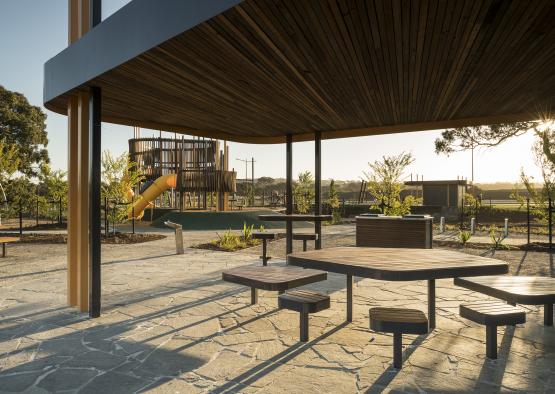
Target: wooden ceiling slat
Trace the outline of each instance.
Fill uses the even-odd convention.
[[[103,89],[103,118],[127,124],[148,125],[175,131],[248,142],[282,142],[286,133],[294,133],[296,141],[310,139],[317,129],[325,138],[417,130],[455,125],[473,125],[482,122],[533,119],[540,110],[550,110],[555,101],[555,25],[555,3],[551,0],[486,0],[464,1],[420,0],[274,0],[248,0],[159,45],[90,81]],[[45,104],[48,108],[64,113],[69,92]]]

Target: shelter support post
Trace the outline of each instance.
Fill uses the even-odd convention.
[[[85,312],[89,310],[89,97],[88,92],[82,91],[69,98],[68,113],[68,240],[67,300],[69,305],[78,307],[80,311]],[[88,32],[92,23],[91,16],[91,10],[95,7],[93,16],[100,22],[99,6],[90,3],[98,0],[68,0],[68,42],[71,44]]]
[[[321,132],[316,130],[315,135],[315,205],[314,214],[318,216],[322,214],[321,189]],[[321,249],[322,243],[322,224],[320,220],[316,220],[314,224],[317,237],[315,241],[315,249]]]
[[[286,139],[286,215],[291,215],[293,212],[293,204],[292,181],[292,139],[293,141],[292,134],[287,134]],[[290,220],[286,220],[286,254],[292,253],[293,249],[293,222]]]
[[[89,317],[100,317],[101,299],[101,198],[100,192],[101,184],[101,89],[97,87],[90,87],[90,106],[89,113],[90,117],[89,146],[89,221],[90,225],[89,240],[89,276],[90,280],[89,293]]]

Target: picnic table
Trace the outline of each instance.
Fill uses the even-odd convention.
[[[453,284],[503,300],[514,305],[518,304],[529,305],[544,305],[544,326],[553,326],[553,305],[555,302],[555,278],[547,277],[513,276],[484,276],[486,277],[468,278],[455,278]]]
[[[2,257],[6,257],[7,253],[6,252],[6,244],[8,243],[12,243],[20,241],[20,238],[18,237],[2,236],[0,236],[0,242],[2,245]]]
[[[287,262],[291,265],[322,270],[347,275],[347,321],[352,321],[353,289],[353,280],[354,276],[387,281],[405,281],[428,280],[428,317],[430,330],[435,328],[435,280],[463,276],[475,276],[503,274],[508,272],[508,264],[502,261],[490,258],[471,255],[455,251],[438,249],[386,248],[368,247],[335,247],[325,249],[294,253],[287,256]]]

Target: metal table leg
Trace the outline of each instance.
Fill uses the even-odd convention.
[[[430,331],[436,328],[436,324],[435,307],[436,299],[435,279],[430,279],[432,280],[428,280],[428,311],[429,329]]]
[[[553,304],[545,304],[544,307],[544,325],[547,326],[553,326]]]
[[[352,322],[353,316],[353,276],[351,275],[347,275],[347,320],[348,322]]]

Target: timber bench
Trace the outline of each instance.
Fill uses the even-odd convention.
[[[318,240],[318,234],[316,233],[294,233],[292,237],[293,240],[299,240],[303,242],[303,251],[307,251],[307,241],[314,241]]]
[[[20,238],[16,237],[0,237],[0,243],[2,243],[2,256],[3,258],[6,257],[7,253],[6,252],[6,244],[8,243],[12,243],[20,241]]]
[[[525,312],[520,308],[497,301],[486,301],[484,302],[477,302],[469,304],[464,304],[460,305],[460,315],[476,323],[486,326],[486,356],[491,359],[497,359],[497,327],[504,325],[512,325],[525,323],[526,319]]]
[[[326,280],[328,274],[324,271],[288,266],[242,266],[222,272],[222,280],[251,287],[251,304],[255,305],[258,301],[258,289],[269,291],[277,291],[281,294],[290,289],[308,284]]]
[[[278,296],[278,308],[292,310],[300,313],[300,341],[307,342],[309,337],[309,314],[318,312],[330,308],[330,296],[316,292],[305,290],[293,290]]]
[[[503,300],[513,305],[519,304],[526,305],[544,305],[544,326],[553,326],[553,305],[555,302],[555,278],[547,277],[517,276],[491,276],[475,277],[455,278],[453,284]]]
[[[393,333],[393,350],[394,360],[393,364],[396,369],[402,369],[402,334],[414,334],[418,335],[428,333],[428,320],[426,316],[422,311],[413,309],[376,307],[369,310],[370,325],[370,329],[377,332]]]
[[[262,261],[264,266],[266,266],[268,260],[272,258],[271,257],[267,255],[267,243],[269,240],[273,240],[277,239],[278,235],[278,233],[274,232],[258,231],[254,231],[252,234],[252,238],[262,240],[262,254],[260,257]]]

